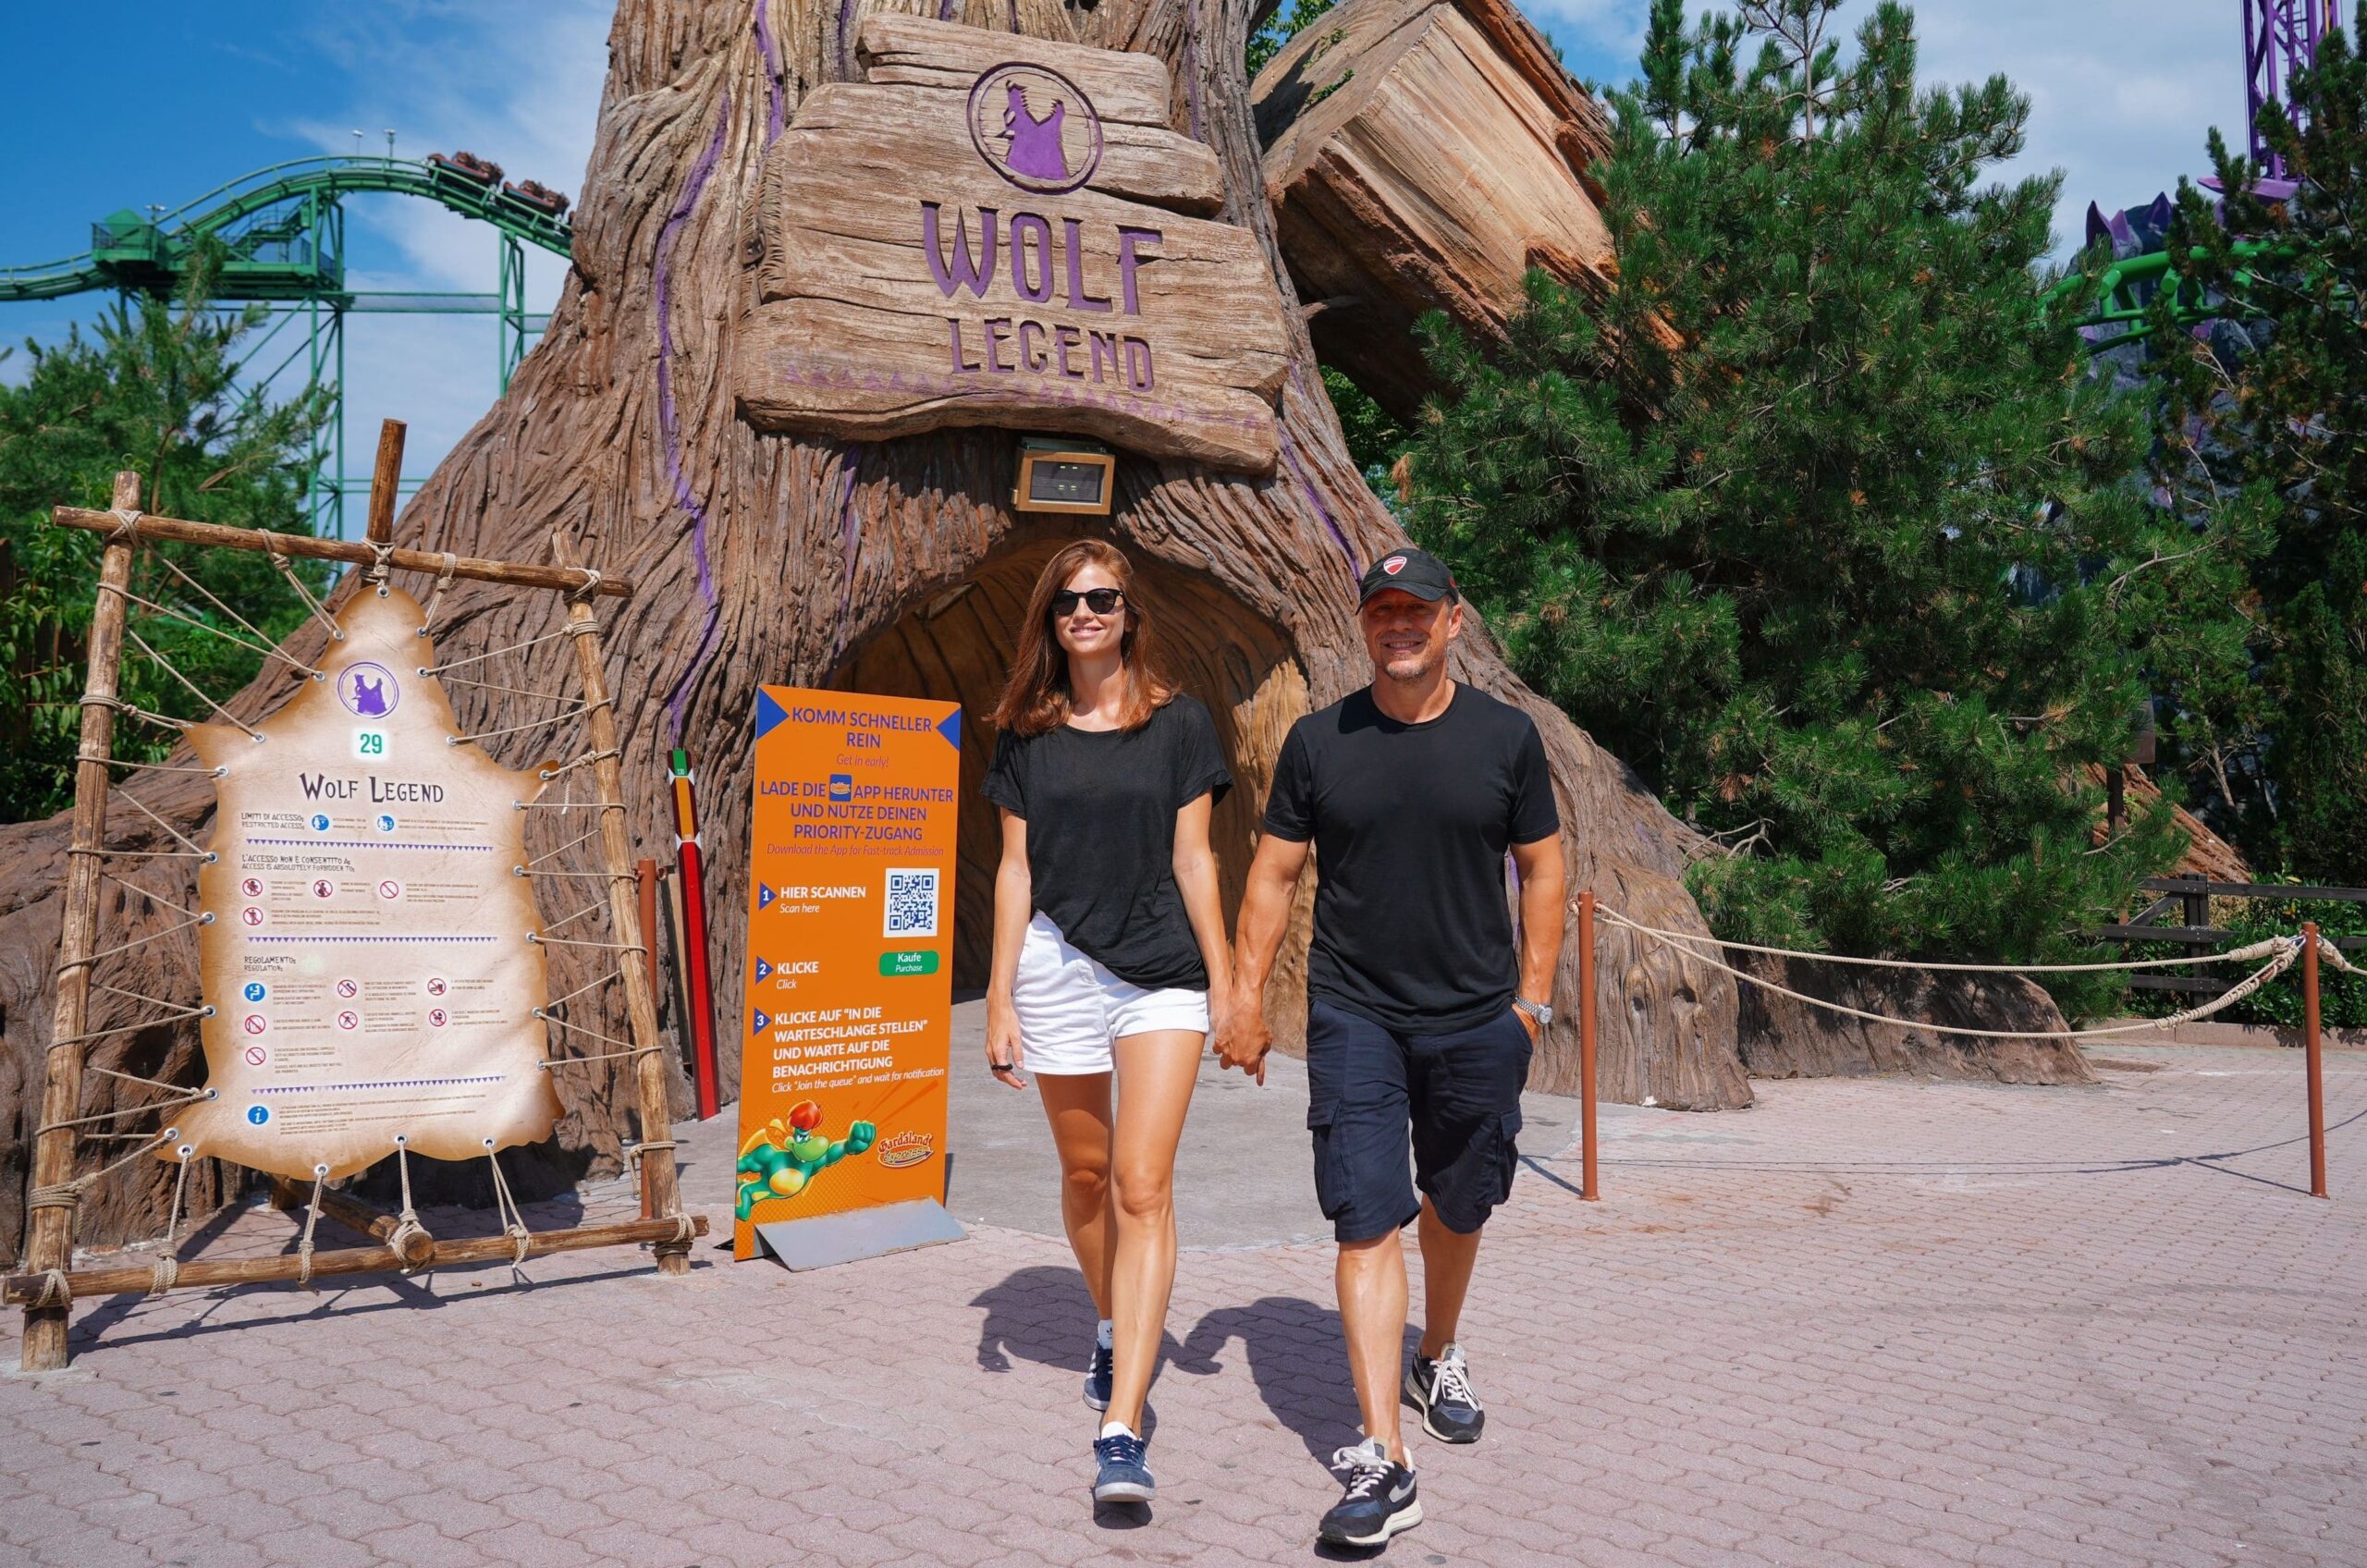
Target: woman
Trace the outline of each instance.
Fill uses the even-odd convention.
[[[1210,1023],[1209,999],[1230,995],[1230,956],[1208,835],[1211,808],[1232,784],[1208,709],[1163,678],[1127,559],[1108,543],[1086,539],[1063,547],[1047,566],[1032,593],[1011,677],[994,717],[1000,738],[983,792],[1000,808],[1002,852],[997,877],[986,1050],[992,1075],[1017,1089],[1022,1068],[1034,1072],[1061,1163],[1063,1222],[1100,1319],[1085,1390],[1085,1403],[1108,1415],[1096,1445],[1096,1501],[1149,1501],[1155,1484],[1145,1461],[1141,1412],[1162,1337],[1176,1255],[1171,1184],[1175,1154]],[[1124,1080],[1113,1117],[1112,1072]]]

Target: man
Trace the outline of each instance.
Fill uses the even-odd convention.
[[[1376,676],[1372,685],[1294,724],[1283,746],[1239,918],[1233,1004],[1217,1046],[1220,1060],[1259,1078],[1270,1043],[1262,996],[1311,846],[1320,865],[1308,970],[1307,1061],[1317,1194],[1339,1242],[1335,1279],[1366,1440],[1334,1455],[1347,1477],[1344,1497],[1321,1521],[1320,1537],[1334,1544],[1378,1545],[1421,1520],[1412,1462],[1399,1431],[1399,1390],[1432,1437],[1451,1444],[1478,1441],[1485,1420],[1455,1332],[1485,1220],[1511,1188],[1523,1088],[1536,1036],[1546,1023],[1563,931],[1564,876],[1557,812],[1540,736],[1526,714],[1447,677],[1447,654],[1464,621],[1453,576],[1429,554],[1409,547],[1386,554],[1361,581],[1358,619]],[[1399,1231],[1417,1219],[1426,1290],[1423,1334],[1400,1378],[1409,1291]],[[1519,875],[1521,930],[1517,954],[1502,874],[1508,849]]]

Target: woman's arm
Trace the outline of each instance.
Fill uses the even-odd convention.
[[[1006,808],[999,808],[1003,847],[996,874],[990,973],[987,999],[987,1059],[995,1078],[1015,1088],[1025,1086],[1018,1074],[1023,1048],[1013,998],[1020,952],[1033,911],[1032,876],[1026,849],[1026,821]]]
[[[1233,997],[1231,953],[1218,887],[1217,864],[1208,837],[1213,804],[1213,794],[1204,793],[1178,810],[1172,852],[1172,872],[1208,972],[1212,1028],[1220,1023]]]

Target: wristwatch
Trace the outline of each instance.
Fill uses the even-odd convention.
[[[1541,1030],[1551,1026],[1554,1016],[1553,1010],[1550,1004],[1532,1001],[1525,998],[1515,997],[1512,1004],[1514,1008],[1531,1018]]]

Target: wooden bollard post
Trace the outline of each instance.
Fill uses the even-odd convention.
[[[2311,1194],[2321,1199],[2329,1197],[2326,1163],[2318,944],[2319,929],[2313,922],[2303,924],[2302,976],[2304,1010],[2304,1041],[2308,1102],[2311,1181]]]
[[[1577,999],[1582,1134],[1582,1200],[1600,1201],[1597,1167],[1598,1149],[1596,1062],[1595,894],[1589,889],[1581,892],[1578,910],[1579,993]]]
[[[35,1134],[31,1173],[33,1189],[60,1189],[73,1178],[77,1143],[73,1120],[81,1114],[82,1054],[98,924],[100,862],[111,782],[109,766],[132,554],[130,539],[111,536],[102,551],[99,584],[87,639],[87,680],[80,716],[77,779],[52,1030],[45,1052],[40,1128]],[[41,1274],[70,1268],[75,1237],[75,1204],[37,1202],[31,1211],[24,1261],[29,1270]],[[19,1367],[26,1372],[59,1371],[67,1366],[68,1305],[46,1299],[25,1311]],[[111,503],[117,512],[136,511],[141,499],[139,474],[126,470],[115,475]]]

